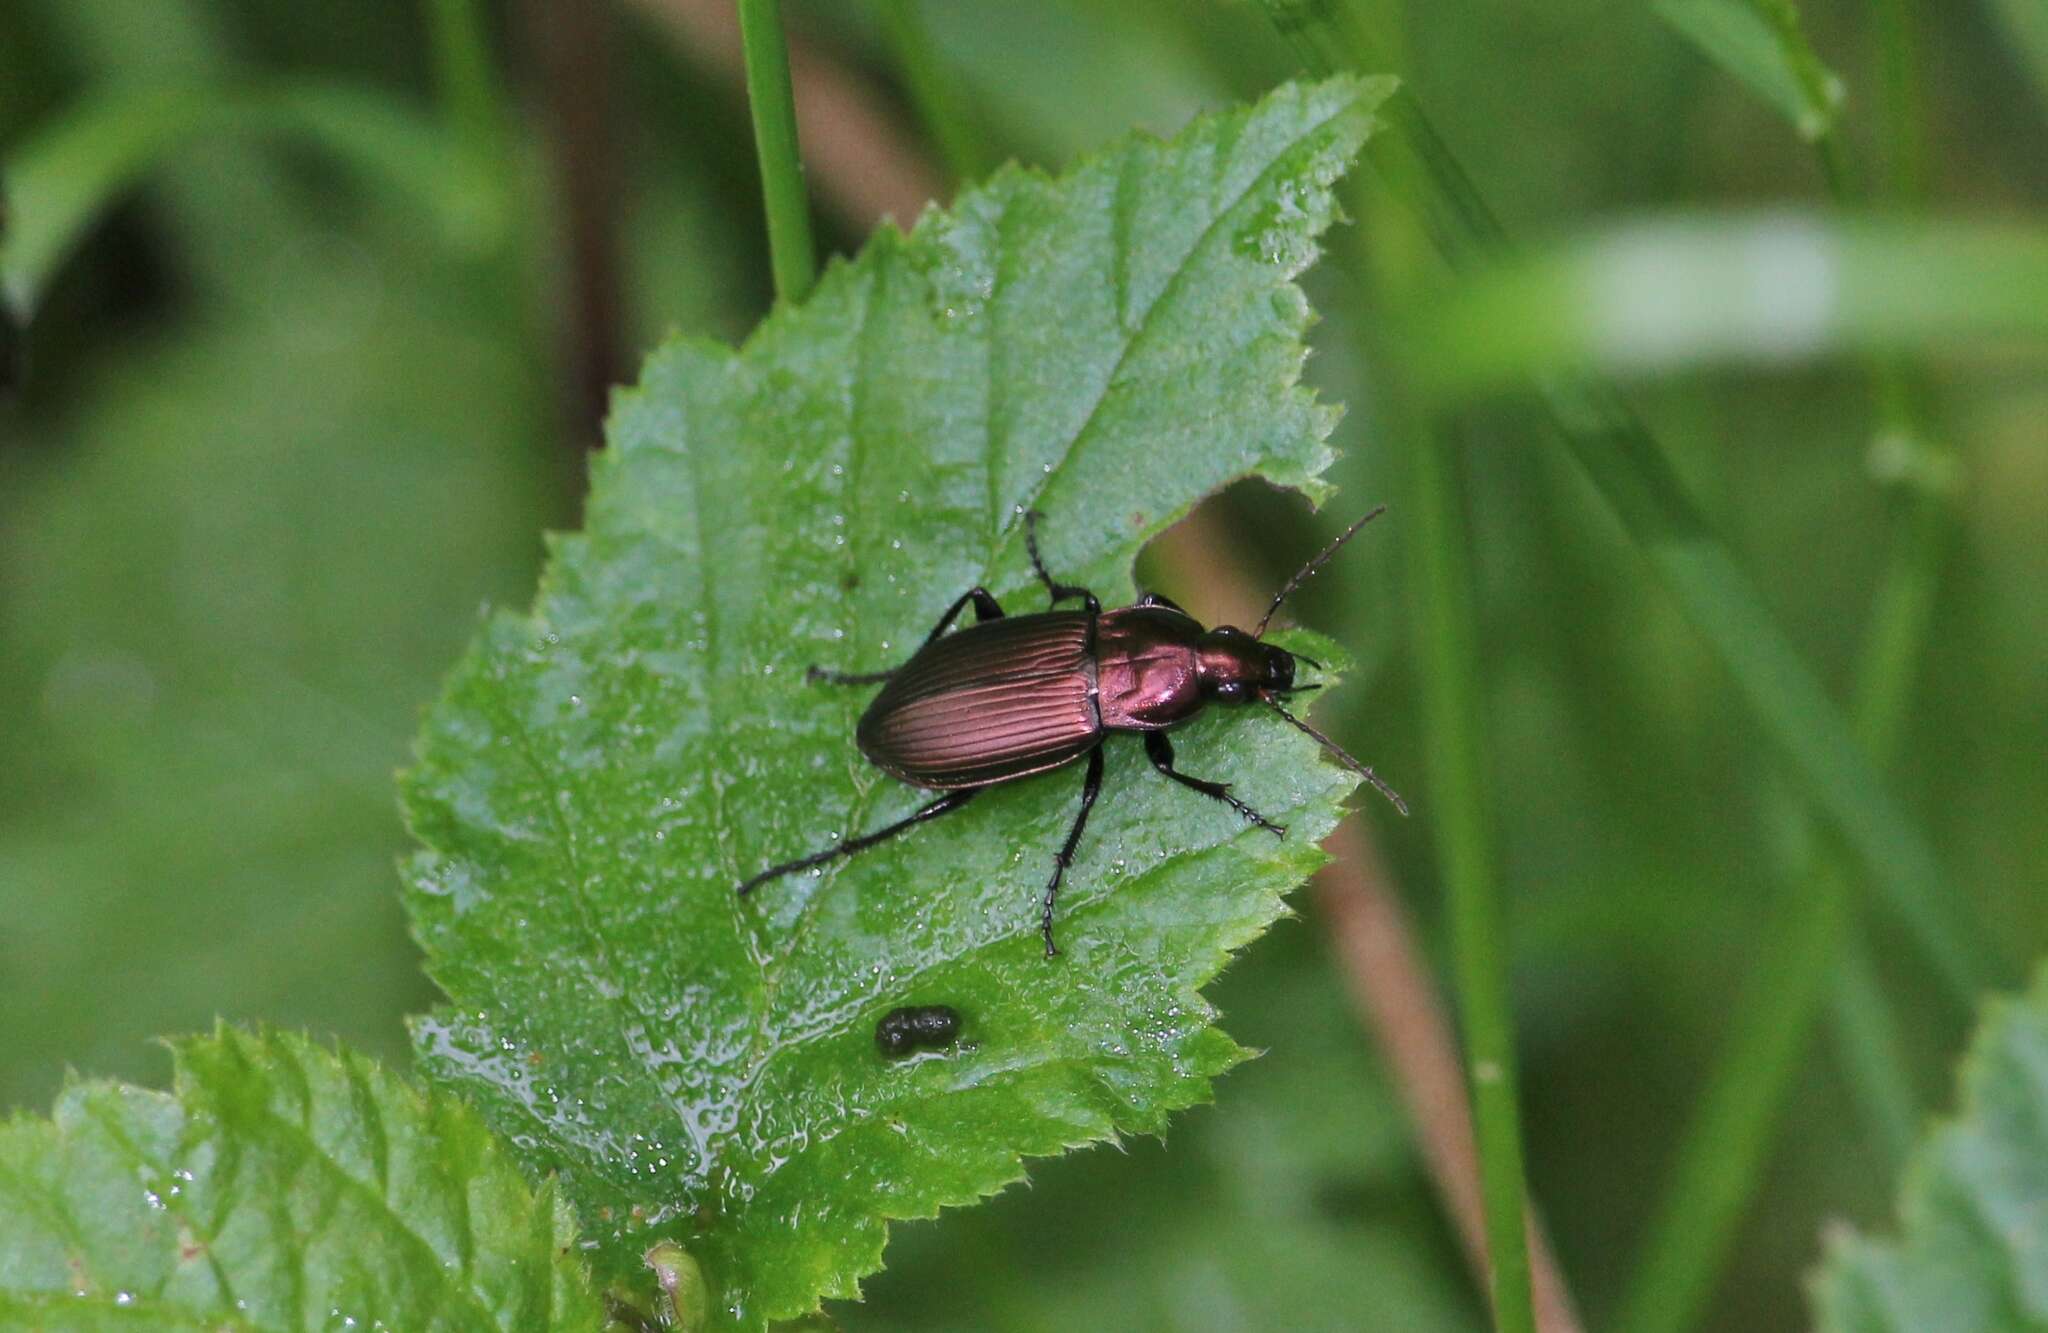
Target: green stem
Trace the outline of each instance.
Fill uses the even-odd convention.
[[[1412,535],[1419,609],[1416,626],[1425,718],[1430,739],[1429,809],[1448,899],[1456,985],[1463,1024],[1478,1146],[1490,1268],[1489,1291],[1496,1327],[1503,1333],[1531,1333],[1534,1328],[1517,1077],[1502,914],[1499,903],[1481,732],[1482,709],[1461,475],[1449,443],[1418,431],[1411,455],[1413,505]]]
[[[920,0],[876,0],[883,27],[915,109],[940,152],[956,184],[981,179],[993,170],[997,161],[965,91],[951,67],[941,58],[926,23]]]
[[[1913,0],[1877,0],[1876,9],[1881,49],[1882,137],[1884,145],[1884,196],[1895,205],[1915,204],[1924,195],[1927,151],[1925,93],[1918,51],[1917,20]]]
[[[776,298],[789,303],[803,299],[815,281],[816,259],[802,166],[799,153],[787,49],[781,21],[779,0],[738,0],[747,87],[755,134]]]
[[[467,152],[480,163],[501,164],[506,156],[506,115],[487,40],[483,9],[478,0],[428,0],[427,18],[437,94],[451,130]]]
[[[509,239],[515,201],[515,168],[510,131],[512,115],[496,72],[482,0],[426,0],[427,29],[435,76],[436,95],[451,152],[445,187],[457,224],[456,237],[478,252],[499,251]]]

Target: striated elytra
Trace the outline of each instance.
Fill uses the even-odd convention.
[[[1132,606],[1104,612],[1092,591],[1053,580],[1038,553],[1035,512],[1025,514],[1027,551],[1054,609],[1011,617],[985,588],[975,586],[952,602],[912,658],[888,672],[846,673],[811,667],[809,680],[851,685],[884,684],[857,724],[856,741],[870,763],[902,781],[944,794],[903,819],[825,850],[773,866],[738,886],[741,895],[774,878],[864,850],[919,824],[963,807],[977,791],[1087,758],[1081,804],[1043,894],[1040,927],[1047,958],[1057,955],[1052,926],[1056,897],[1100,790],[1103,741],[1112,732],[1142,733],[1151,763],[1163,776],[1229,805],[1250,822],[1281,837],[1286,831],[1231,795],[1229,787],[1177,771],[1167,731],[1213,703],[1263,702],[1383,793],[1405,815],[1408,807],[1374,772],[1285,708],[1282,698],[1317,686],[1295,684],[1296,661],[1316,662],[1262,641],[1272,616],[1291,593],[1369,521],[1385,511],[1382,505],[1361,517],[1299,570],[1272,600],[1255,630],[1206,628],[1167,598],[1148,593]],[[970,603],[978,623],[946,633]],[[1078,600],[1081,610],[1057,609]]]

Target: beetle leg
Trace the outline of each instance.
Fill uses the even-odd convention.
[[[737,892],[743,896],[769,880],[862,851],[919,824],[960,808],[978,792],[978,787],[950,792],[900,820],[868,834],[841,843],[823,851],[780,864],[758,874],[738,886]]]
[[[946,631],[970,602],[975,608],[977,623],[1004,618],[1005,612],[993,596],[983,587],[977,585],[955,599],[928,635],[922,646],[928,646]],[[863,685],[880,683],[891,677],[899,667],[876,672],[842,672],[813,665],[806,670],[806,679],[812,683],[826,683],[842,685]]]
[[[806,680],[811,683],[825,683],[839,685],[864,685],[881,683],[895,674],[895,668],[882,671],[861,673],[837,671],[813,665],[806,670]]]
[[[1004,618],[1006,613],[994,596],[978,584],[955,601],[926,638],[926,646],[936,640],[951,624],[966,603],[970,602],[974,605],[977,623]]]
[[[1272,823],[1246,804],[1231,795],[1229,785],[1198,779],[1174,769],[1174,750],[1164,731],[1145,732],[1145,748],[1153,766],[1162,774],[1191,789],[1226,803],[1250,822],[1279,836],[1284,836],[1287,827]]]
[[[1058,955],[1052,929],[1055,900],[1100,790],[1104,767],[1102,748],[1099,743],[1089,754],[1080,808],[1066,840],[1055,858],[1055,869],[1044,893],[1041,928],[1048,959]]]
[[[1092,618],[1100,613],[1100,600],[1088,589],[1075,585],[1068,585],[1056,582],[1047,571],[1039,552],[1036,536],[1037,511],[1033,510],[1025,513],[1026,543],[1028,553],[1035,572],[1048,589],[1052,606],[1056,607],[1061,601],[1079,598]]]

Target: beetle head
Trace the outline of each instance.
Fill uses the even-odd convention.
[[[1205,698],[1226,703],[1246,702],[1274,693],[1285,693],[1293,691],[1296,656],[1279,647],[1262,642],[1250,634],[1233,626],[1220,626],[1204,634],[1198,644],[1198,673]]]

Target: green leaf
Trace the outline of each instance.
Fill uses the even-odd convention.
[[[171,1095],[113,1083],[74,1083],[62,1091],[50,1120],[18,1118],[0,1128],[0,1329],[180,1329],[379,1328],[419,1330],[599,1330],[604,1313],[575,1254],[573,1217],[549,1184],[536,1195],[475,1113],[448,1097],[423,1094],[346,1048],[336,1054],[297,1036],[223,1029],[173,1045],[177,1081]]]
[[[2048,1329],[2048,967],[2043,967],[2027,994],[1992,1003],[1959,1075],[1962,1105],[1958,1116],[1929,1133],[1907,1167],[1899,1207],[1904,1234],[1893,1241],[1868,1238],[1845,1229],[1829,1241],[1827,1258],[1811,1285],[1820,1328],[1826,1333],[1923,1330],[1963,1333]]]
[[[1770,0],[1771,16],[1761,13],[1758,0],[1655,0],[1654,11],[1712,61],[1790,119],[1803,137],[1811,141],[1831,132],[1847,93],[1842,80],[1823,65],[1804,36],[1789,0]]]
[[[504,222],[480,164],[457,152],[436,127],[388,97],[346,85],[305,81],[258,88],[182,87],[124,88],[97,95],[66,110],[9,154],[3,173],[12,222],[0,244],[0,296],[24,322],[29,318],[53,274],[97,217],[167,156],[192,140],[229,132],[282,133],[327,149],[365,172],[421,199],[452,236],[478,248],[496,241]]]
[[[466,1091],[540,1169],[555,1170],[619,1272],[656,1237],[679,1239],[707,1270],[723,1324],[756,1327],[847,1295],[880,1263],[885,1221],[970,1202],[1022,1177],[1022,1158],[1163,1126],[1245,1053],[1213,1025],[1198,989],[1283,909],[1281,896],[1310,870],[1351,780],[1270,714],[1212,709],[1177,741],[1184,770],[1236,783],[1239,796],[1292,829],[1281,841],[1153,773],[1134,744],[1110,745],[1107,780],[1057,912],[1063,957],[1048,962],[1038,941],[1038,899],[1080,795],[1074,769],[993,789],[962,811],[816,876],[780,880],[741,901],[736,883],[766,866],[899,817],[930,799],[869,768],[852,743],[866,692],[806,685],[806,665],[869,669],[904,658],[951,599],[979,582],[1019,611],[1043,604],[1023,553],[1021,510],[1037,506],[1050,568],[1116,604],[1129,598],[1135,552],[1200,497],[1247,473],[1318,494],[1335,414],[1297,384],[1310,310],[1292,282],[1335,212],[1329,189],[1356,152],[1389,85],[1345,79],[1278,91],[1255,108],[1199,122],[1169,142],[1137,137],[1056,181],[1015,169],[827,272],[806,304],[777,312],[739,353],[697,342],[669,345],[615,411],[582,534],[558,541],[532,616],[494,619],[429,719],[405,803],[426,850],[411,867],[409,904],[433,974],[456,1003],[416,1029],[427,1070]],[[876,1020],[904,1003],[947,1003],[964,1015],[959,1051],[885,1065],[873,1047]]]

